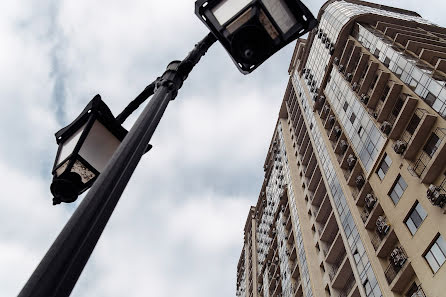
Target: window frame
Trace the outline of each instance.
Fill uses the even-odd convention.
[[[407,215],[403,221],[403,222],[413,237],[416,233],[428,216],[428,215],[427,211],[426,211],[418,200],[416,200],[414,204],[411,208]],[[415,212],[413,211],[417,211],[418,214],[421,219],[421,222],[419,226],[416,226],[411,216]],[[409,220],[410,219],[411,219],[413,224],[416,228],[414,232],[413,233],[407,223]],[[425,214],[425,215],[423,219],[422,217],[418,211],[417,208],[418,205],[422,208]]]
[[[388,193],[389,198],[391,199],[394,204],[395,205],[399,204],[398,203],[401,199],[405,192],[408,187],[408,185],[404,178],[403,178],[401,174],[398,174],[398,175]],[[397,185],[402,189],[402,193],[401,194],[398,198],[398,201],[395,202],[391,194],[393,194],[392,193]],[[401,178],[406,186],[404,188],[400,186],[399,182]]]
[[[376,171],[375,172],[378,176],[380,180],[380,181],[384,180],[384,179],[392,164],[392,160],[388,154],[386,152],[381,159],[381,162],[380,162],[378,167]],[[385,163],[387,165],[387,169],[385,170],[382,169],[382,165]],[[381,171],[384,173],[381,179],[381,175],[379,173]],[[390,163],[387,163],[386,159],[388,158],[390,161]]]
[[[446,242],[445,240],[440,233],[436,233],[438,234],[435,236],[433,241],[431,242],[426,250],[422,255],[427,264],[430,268],[434,275],[435,274],[443,267],[443,266],[446,262],[446,249],[445,251],[442,250],[440,246],[437,242],[441,237],[444,242],[446,247]],[[434,245],[437,245],[440,251],[445,259],[441,264],[438,261],[434,256],[434,255],[431,250]],[[429,253],[431,253],[433,258],[438,266],[439,266],[437,270],[434,270],[429,261],[426,257]]]

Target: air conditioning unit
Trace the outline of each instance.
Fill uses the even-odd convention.
[[[357,91],[357,90],[359,86],[357,82],[354,82],[352,86],[353,91]]]
[[[328,49],[329,49],[331,44],[331,40],[328,38],[326,39],[325,48]]]
[[[388,224],[385,216],[379,216],[376,222],[377,232],[381,235],[386,235],[390,229],[390,225]]]
[[[339,58],[337,57],[335,57],[333,62],[334,62],[335,65],[339,65]]]
[[[318,96],[319,95],[315,94],[312,99],[314,99],[312,100],[316,102],[318,98]]]
[[[372,194],[370,193],[366,195],[365,200],[365,204],[368,209],[372,209],[376,203],[377,201],[376,197]]]
[[[434,206],[438,206],[442,208],[446,203],[446,194],[442,193],[441,192],[441,188],[438,187],[432,184],[431,184],[428,189],[427,192],[427,197]]]
[[[367,104],[369,101],[370,97],[368,95],[364,94],[362,94],[360,98],[360,101],[365,104]]]
[[[327,38],[327,34],[325,33],[323,33],[321,39],[324,44]]]
[[[377,113],[379,112],[373,112],[372,115],[374,119],[377,119],[379,114]]]
[[[310,92],[313,92],[311,93],[315,92],[316,88],[313,86],[312,88],[311,86]]]
[[[353,78],[353,74],[352,73],[348,73],[346,76],[346,80],[349,82],[351,82],[352,78]]]
[[[346,140],[342,140],[341,139],[340,144],[341,153],[344,154],[348,148],[348,144]]]
[[[329,51],[330,55],[333,55],[335,50],[335,47],[333,43],[330,45]]]
[[[340,127],[339,126],[335,126],[334,128],[334,132],[336,140],[340,138],[339,137],[341,136],[342,131]]]
[[[321,117],[322,116],[324,119],[329,112],[330,110],[330,107],[327,105],[325,105],[323,109]]]
[[[334,115],[330,115],[328,119],[328,123],[331,128],[334,124],[335,122],[335,118],[336,119]]]
[[[381,130],[384,134],[389,135],[389,132],[390,134],[392,128],[392,124],[386,121],[384,121],[381,125],[380,130],[381,128]]]
[[[308,79],[309,75],[309,73],[306,73],[304,77],[306,79]]]
[[[323,34],[323,33],[322,29],[319,29],[317,36],[320,40],[321,38]]]
[[[355,184],[358,189],[361,189],[364,185],[365,184],[365,180],[363,176],[362,175],[358,175],[355,180]]]
[[[339,71],[342,72],[343,72],[345,68],[344,65],[341,64],[339,67]]]
[[[318,101],[319,101],[320,104],[324,104],[326,99],[327,98],[323,95],[321,96],[320,96]]]
[[[394,248],[390,255],[390,261],[395,268],[402,268],[405,263],[406,263],[407,259],[407,257],[401,247],[397,247],[395,248]]]
[[[396,153],[402,155],[407,148],[407,144],[403,141],[399,140],[397,140],[394,145],[393,148]]]
[[[354,168],[355,165],[357,160],[355,156],[352,154],[351,154],[347,157],[347,161],[348,167],[350,170]]]

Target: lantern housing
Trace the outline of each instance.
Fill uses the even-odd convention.
[[[308,32],[317,26],[317,21],[305,5],[300,0],[196,0],[195,5],[195,13],[200,18],[223,45],[241,72],[245,74],[250,73],[276,52],[289,43]]]
[[[100,96],[96,95],[89,103],[79,116],[70,124],[56,133],[56,141],[59,146],[52,173],[53,179],[50,189],[54,196],[53,201],[54,205],[63,202],[69,203],[75,201],[79,195],[88,189],[103,170],[127,133],[127,132],[115,118],[106,104],[102,101]]]

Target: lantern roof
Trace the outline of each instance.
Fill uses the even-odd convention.
[[[81,113],[72,123],[55,133],[57,145],[64,141],[84,125],[92,115],[100,122],[114,135],[121,141],[122,141],[128,132],[116,119],[106,104],[102,100],[100,95],[96,95],[87,105]]]

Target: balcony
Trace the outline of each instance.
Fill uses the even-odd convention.
[[[302,159],[302,165],[307,166],[308,166],[308,164],[312,155],[313,155],[313,148],[310,141],[308,141],[308,144],[305,152]]]
[[[398,241],[398,239],[395,233],[393,228],[391,228],[386,235],[382,235],[377,233],[373,233],[373,237],[371,239],[372,244],[376,252],[376,256],[383,258],[387,258],[390,254],[393,248]]]
[[[317,164],[316,154],[312,154],[310,160],[308,161],[308,165],[304,173],[305,175],[305,177],[310,178],[314,172]],[[305,160],[305,155],[304,158],[303,163]],[[313,151],[312,147],[311,150]]]
[[[426,168],[420,177],[423,183],[430,184],[434,183],[437,178],[444,170],[444,161],[446,158],[446,138],[444,133],[446,133],[445,129],[437,129],[436,133],[437,136],[444,135],[441,143],[437,150],[432,157],[430,161],[426,166]]]
[[[328,195],[326,195],[321,205],[317,214],[316,215],[316,222],[323,224],[325,224],[332,210],[331,204]]]
[[[409,260],[406,260],[402,267],[396,266],[392,263],[389,264],[385,271],[385,276],[388,283],[391,291],[402,294],[407,287],[411,283],[412,278],[415,274],[414,270]]]
[[[364,207],[365,203],[365,198],[367,194],[372,193],[372,189],[370,183],[367,181],[363,187],[357,194],[355,198],[356,204],[356,205],[360,207]]]
[[[292,296],[295,297],[303,297],[303,290],[300,278],[298,281],[292,284],[293,294]]]
[[[358,289],[354,275],[352,274],[347,282],[347,284],[340,290],[339,291],[339,297],[360,297],[359,289]]]
[[[386,98],[385,99],[380,112],[379,113],[377,120],[378,122],[382,122],[388,119],[397,101],[402,89],[402,85],[399,84],[395,82],[393,82]]]
[[[430,132],[436,121],[437,116],[429,114],[426,112],[422,118],[410,141],[407,146],[407,148],[404,154],[404,158],[409,160],[413,160],[426,141],[430,134]]]
[[[345,249],[341,234],[339,231],[331,245],[327,250],[325,254],[325,261],[329,263],[334,263],[341,255],[345,253]]]
[[[354,74],[352,80],[352,84],[357,83],[358,83],[361,78],[362,73],[363,73],[368,65],[369,58],[370,56],[366,53],[362,53],[358,64],[354,72]]]
[[[333,263],[332,270],[329,274],[331,281],[331,286],[336,289],[341,290],[347,285],[353,273],[348,257],[347,257],[345,253],[343,258],[338,260],[334,265]]]
[[[347,42],[347,43],[344,48],[344,50],[341,56],[339,65],[346,65],[351,54],[353,49],[354,44],[355,44],[353,40],[349,39]]]
[[[295,281],[299,281],[300,279],[300,275],[299,266],[297,261],[294,261],[294,263],[292,267],[291,276]]]
[[[397,118],[396,119],[394,124],[392,130],[389,135],[389,138],[394,139],[398,139],[401,135],[405,129],[412,116],[417,104],[418,99],[411,97],[407,97],[403,106]]]
[[[369,66],[365,76],[361,84],[361,86],[358,93],[361,94],[367,94],[369,90],[375,76],[375,74],[378,69],[378,63],[372,62],[371,62]]]
[[[313,200],[312,198],[311,204],[316,206],[320,206],[327,192],[325,186],[323,179],[321,179],[314,193]]]
[[[427,297],[422,288],[420,284],[414,291],[412,291],[410,295],[406,295],[409,297]]]
[[[333,211],[332,211],[329,217],[321,234],[320,237],[321,240],[326,242],[331,243],[339,230],[337,222]]]
[[[355,69],[358,64],[358,60],[360,59],[361,51],[361,46],[355,46],[352,52],[346,65],[346,73],[353,73]]]
[[[360,175],[364,176],[360,163],[361,162],[356,161],[356,163],[352,170],[350,172],[348,177],[347,178],[347,184],[352,187],[357,187],[356,182],[356,178]]]
[[[383,91],[388,82],[390,75],[389,73],[385,72],[381,72],[375,85],[371,93],[371,95],[368,104],[367,102],[367,107],[373,110],[375,109],[378,102],[382,96],[383,95]]]
[[[366,229],[371,230],[375,229],[376,223],[376,222],[379,216],[383,215],[383,210],[379,202],[376,202],[374,206],[370,211],[366,208],[364,208],[365,211],[363,212],[364,214],[369,213],[366,215],[361,215],[362,218]]]
[[[308,189],[312,192],[316,191],[317,188],[319,184],[322,179],[321,170],[320,172],[319,166],[316,166],[310,179],[309,186],[308,184]]]

